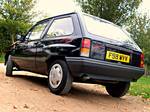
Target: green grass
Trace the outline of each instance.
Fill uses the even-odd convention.
[[[148,77],[144,76],[142,77],[136,82],[134,82],[132,83],[130,88],[129,91],[130,94],[136,96],[142,96],[144,98],[150,98],[150,76]]]
[[[4,55],[0,55],[0,63],[3,63],[4,61]]]

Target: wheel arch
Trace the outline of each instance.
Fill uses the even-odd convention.
[[[55,61],[58,60],[62,60],[66,62],[67,66],[69,65],[68,64],[66,60],[65,56],[53,55],[54,56],[49,56],[46,61],[47,67],[48,70],[50,65],[51,64]],[[70,71],[69,67],[68,66],[69,71]]]
[[[55,61],[58,60],[62,60],[66,62],[68,69],[71,75],[73,76],[73,73],[72,73],[70,68],[67,62],[66,57],[67,56],[64,56],[60,55],[62,56],[56,55],[52,55],[54,56],[49,56],[46,61],[47,67],[47,72],[49,70],[49,66]]]

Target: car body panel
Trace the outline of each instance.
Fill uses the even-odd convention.
[[[12,58],[15,62],[16,64],[20,66],[21,69],[30,70],[36,71],[35,70],[35,62],[36,48],[35,44],[33,44],[37,41],[31,41],[33,42],[22,43],[18,44],[14,50],[14,52],[12,54]]]
[[[74,77],[81,78],[86,74],[89,78],[93,79],[111,81],[135,81],[144,74],[144,69],[137,66],[139,66],[140,65],[136,64],[135,65],[131,63],[127,65],[128,64],[117,62],[112,62],[105,59],[107,49],[110,48],[118,52],[128,53],[131,57],[135,55],[138,56],[142,53],[141,50],[135,49],[128,46],[122,46],[122,43],[119,43],[118,41],[105,38],[95,35],[92,34],[87,31],[84,21],[80,14],[75,12],[76,13],[70,13],[52,17],[38,22],[36,23],[39,24],[43,22],[48,22],[47,26],[46,26],[41,35],[40,39],[31,41],[25,40],[27,36],[27,35],[24,37],[23,41],[19,41],[14,44],[6,55],[6,58],[8,54],[13,56],[12,57],[13,61],[18,68],[29,71],[46,75],[48,75],[48,69],[51,63],[52,62],[56,59],[63,59],[68,65],[68,67],[71,73]],[[52,24],[55,20],[63,18],[67,18],[68,17],[72,18],[74,30],[72,34],[68,35],[58,36],[54,38],[47,38],[47,33]],[[83,39],[83,38],[87,38],[91,40],[90,56],[88,57],[89,58],[80,56],[81,43]],[[103,49],[101,49],[103,53],[103,57],[102,58],[98,58],[94,57],[92,53],[93,53],[92,48],[94,42],[97,42],[103,45]],[[130,62],[135,62],[138,58],[135,59]],[[31,28],[27,34],[29,33],[32,28]],[[6,59],[7,62],[7,58]]]
[[[92,59],[87,58],[83,57],[66,57],[67,62],[70,68],[70,69],[75,77],[88,77],[88,79],[100,80],[111,81],[127,81],[125,82],[131,81],[135,81],[141,77],[141,73],[142,74],[144,73],[144,69],[142,68],[130,66],[121,64],[122,63],[114,63],[103,61]]]

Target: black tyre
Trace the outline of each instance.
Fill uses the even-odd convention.
[[[12,76],[13,70],[13,66],[14,68],[13,64],[13,60],[12,62],[11,56],[9,56],[6,64],[6,76]]]
[[[130,86],[130,82],[120,82],[116,84],[107,85],[106,88],[106,89],[110,96],[111,95],[113,97],[121,97],[125,95],[128,91]]]
[[[71,75],[70,74],[68,67],[65,61],[61,60],[57,60],[51,64],[49,68],[48,83],[49,88],[51,92],[58,95],[61,94],[65,94],[69,92],[71,88],[73,79]]]

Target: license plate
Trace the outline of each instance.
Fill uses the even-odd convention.
[[[123,54],[111,51],[107,51],[106,56],[107,61],[108,60],[112,60],[121,62],[128,63],[130,62],[130,56],[128,55]]]

